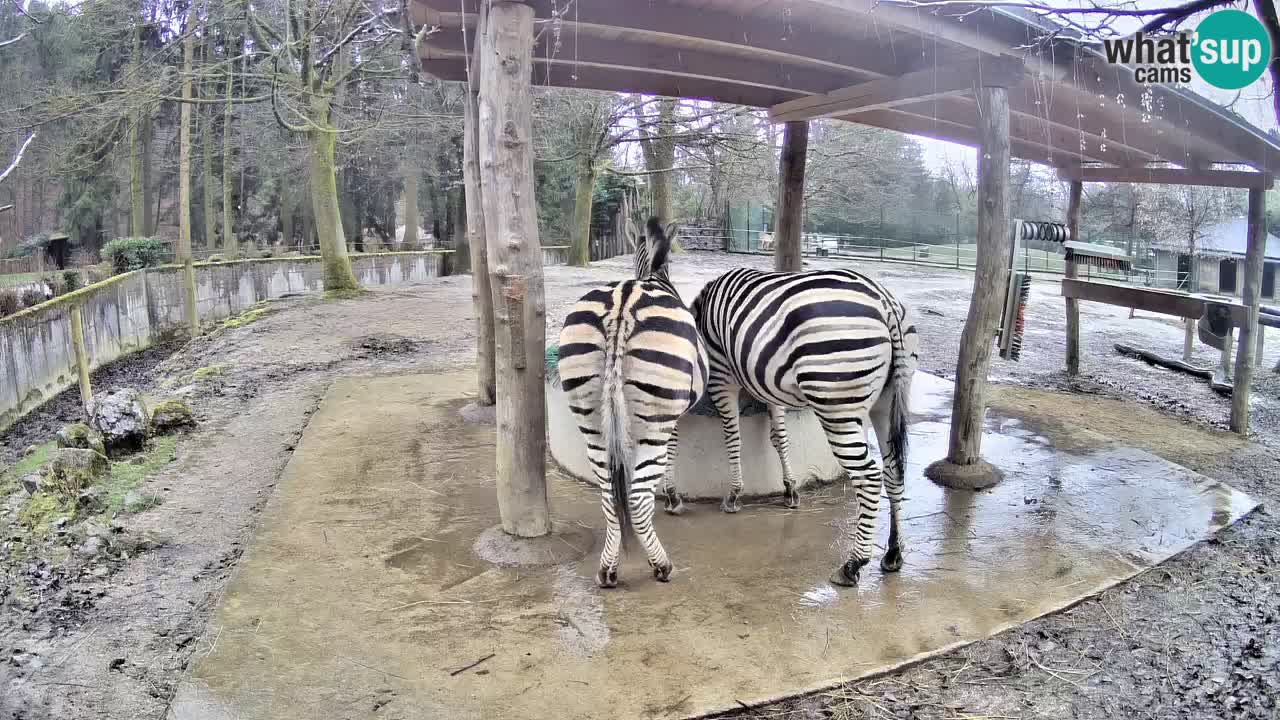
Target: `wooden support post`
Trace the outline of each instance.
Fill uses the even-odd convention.
[[[1008,92],[1006,88],[983,86],[976,90],[979,113],[977,253],[973,294],[961,341],[957,365],[948,457],[929,466],[925,472],[934,482],[953,488],[977,489],[996,484],[1002,477],[998,469],[980,459],[988,371],[994,336],[1005,297],[1012,238],[1008,215],[1008,194],[1010,151]]]
[[[775,247],[775,266],[778,271],[789,272],[798,272],[802,270],[802,234],[804,181],[808,139],[808,122],[803,120],[785,122],[779,172],[779,181],[774,239]]]
[[[1234,340],[1233,335],[1234,331],[1234,327],[1228,327],[1224,339],[1220,357],[1220,363],[1224,378],[1229,381],[1233,375],[1232,358],[1233,360]]]
[[[1236,354],[1230,425],[1232,431],[1243,435],[1248,433],[1249,417],[1249,400],[1254,367],[1255,336],[1259,331],[1260,296],[1266,238],[1265,221],[1265,190],[1253,187],[1249,190],[1248,213],[1248,241],[1246,253],[1242,300],[1247,309],[1245,321],[1239,329],[1239,346]]]
[[[497,495],[503,530],[523,538],[545,535],[551,530],[545,471],[546,455],[545,402],[545,315],[542,265],[534,191],[531,103],[533,8],[525,3],[498,0],[491,3],[479,50],[482,58],[477,110],[479,157],[491,289],[494,301],[497,408]]]
[[[1080,367],[1080,318],[1078,301],[1074,298],[1067,298],[1065,302],[1066,306],[1066,371],[1069,378],[1077,377]],[[1082,200],[1082,181],[1071,181],[1069,191],[1069,200],[1066,223],[1070,239],[1078,242],[1079,223]],[[1068,257],[1064,265],[1065,278],[1076,278],[1076,266]]]
[[[83,407],[87,410],[92,400],[92,392],[90,380],[90,370],[84,336],[82,310],[80,304],[73,304],[70,311],[71,337],[78,374],[80,393]]]
[[[1196,320],[1191,318],[1185,318],[1185,331],[1183,353],[1183,362],[1191,363],[1196,329]]]
[[[486,21],[485,3],[480,3],[476,32],[472,36],[476,41],[468,79],[464,116],[463,165],[466,223],[472,279],[472,296],[477,328],[477,405],[490,406],[495,404],[494,311],[493,298],[490,282],[486,241],[484,201],[480,177],[479,144],[477,114],[478,95],[480,84],[480,70],[483,60],[478,39],[483,33]]]
[[[1259,324],[1257,327],[1257,334],[1254,367],[1258,368],[1262,366],[1265,346],[1265,326]]]

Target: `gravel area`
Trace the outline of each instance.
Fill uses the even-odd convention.
[[[255,527],[256,518],[327,385],[337,376],[459,369],[472,364],[475,338],[468,277],[449,277],[411,288],[376,291],[351,299],[292,298],[271,303],[269,313],[251,323],[135,355],[96,374],[96,387],[135,386],[153,397],[178,396],[192,403],[200,426],[177,442],[176,460],[145,481],[143,489],[164,499],[156,508],[118,518],[113,533],[152,541],[116,556],[96,575],[55,555],[21,559],[5,554],[0,593],[0,718],[164,718],[175,684],[194,656],[218,641],[205,633],[208,618]],[[744,718],[1280,718],[1280,525],[1264,508],[1208,542],[1081,605],[891,675],[790,701],[725,715]],[[1065,320],[1056,283],[1046,279],[1033,285],[1021,362],[993,361],[994,408],[1036,407],[1059,422],[1111,434],[1247,492],[1268,505],[1277,498],[1280,376],[1270,370],[1280,359],[1280,333],[1272,334],[1255,388],[1251,443],[1223,433],[1230,405],[1201,381],[1118,356],[1113,344],[1123,342],[1177,358],[1182,353],[1183,327],[1169,318],[1087,303],[1082,307],[1082,375],[1069,382],[1063,370]],[[867,262],[858,268],[882,279],[912,307],[923,341],[922,370],[951,378],[973,276],[944,269]],[[553,267],[546,270],[548,338],[554,342],[562,317],[588,287],[629,274],[631,257],[621,257],[584,269]],[[75,391],[62,395],[0,436],[0,462],[11,462],[78,413]],[[736,265],[770,266],[768,258],[695,253],[674,256],[674,279],[691,288]],[[0,526],[12,542],[17,492],[0,507]],[[1201,347],[1196,362],[1212,366],[1218,353]],[[812,267],[841,264],[814,260]]]

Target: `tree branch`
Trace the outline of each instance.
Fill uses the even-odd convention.
[[[28,146],[34,139],[37,133],[33,131],[24,142],[19,149],[13,160],[10,164],[0,175],[0,182],[3,182],[12,171],[18,167]]]

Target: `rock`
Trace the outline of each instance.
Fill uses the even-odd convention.
[[[38,445],[33,444],[27,446],[22,453],[24,457],[33,455],[39,449]]]
[[[95,514],[101,512],[106,507],[106,494],[101,487],[90,487],[79,493],[76,500],[78,510],[85,514]]]
[[[39,489],[41,481],[41,476],[37,473],[29,473],[20,478],[20,484],[22,488],[28,495],[33,495]]]
[[[123,388],[95,397],[89,406],[90,426],[101,434],[109,457],[141,451],[145,446],[150,424],[149,416],[141,395],[136,389]]]
[[[153,434],[165,434],[193,427],[195,422],[192,410],[186,403],[176,399],[169,399],[160,403],[154,408],[151,419],[151,429]]]
[[[56,443],[58,447],[65,448],[91,449],[105,455],[106,453],[102,436],[84,423],[74,423],[63,426],[56,435]]]
[[[106,457],[93,450],[74,448],[60,448],[51,452],[51,459],[41,483],[41,489],[64,499],[76,498],[85,490],[106,476],[109,471],[109,463]]]
[[[89,558],[96,557],[108,548],[108,544],[102,537],[96,536],[90,536],[83,541],[76,549],[76,553],[83,557]]]

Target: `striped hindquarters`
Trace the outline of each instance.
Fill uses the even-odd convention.
[[[675,408],[677,416],[696,403],[703,393],[707,371],[707,359],[691,314],[678,297],[649,282],[629,280],[601,287],[586,294],[567,317],[560,338],[558,368],[562,386],[570,398],[581,402],[574,411],[581,415],[597,408],[604,381],[606,357],[614,353],[621,361],[619,371],[624,380],[628,400],[635,399],[638,404],[634,414],[661,418],[662,413],[643,413],[641,407],[669,410]]]
[[[894,346],[905,338],[901,320],[906,310],[882,285],[854,271],[836,269],[796,273],[776,273],[738,268],[707,284],[692,307],[709,352],[713,373],[737,383],[760,400],[777,405],[834,409],[840,407],[873,405],[891,375],[895,359]]]

